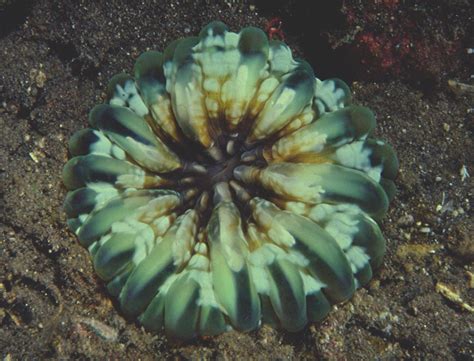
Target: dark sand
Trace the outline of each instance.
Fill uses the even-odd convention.
[[[253,6],[230,1],[215,6],[212,1],[138,1],[131,5],[117,1],[40,1],[4,0],[0,2],[0,179],[2,197],[0,231],[0,354],[3,359],[156,359],[160,358],[201,359],[394,359],[469,360],[473,359],[474,314],[436,291],[442,284],[474,307],[473,266],[472,178],[460,176],[463,165],[473,174],[473,116],[467,110],[474,107],[472,87],[456,92],[446,83],[450,79],[469,84],[474,62],[465,49],[474,46],[472,5],[467,1],[430,1],[429,9],[422,6],[423,1],[362,1],[349,1],[343,10],[333,4],[313,14],[294,1],[258,2]],[[291,334],[265,326],[249,334],[234,332],[188,344],[169,342],[163,335],[147,333],[135,323],[124,320],[94,273],[87,253],[67,229],[61,206],[66,192],[61,181],[61,170],[68,157],[66,143],[73,132],[86,126],[88,110],[103,99],[107,79],[118,72],[131,70],[136,56],[148,49],[163,50],[166,44],[178,37],[197,34],[202,26],[214,19],[223,20],[233,31],[247,25],[263,26],[273,16],[281,16],[288,43],[299,56],[309,59],[319,77],[342,76],[353,88],[355,102],[373,108],[378,120],[376,135],[388,140],[397,151],[401,166],[397,184],[399,191],[382,226],[389,247],[383,266],[375,275],[374,280],[346,303],[336,306],[324,323],[310,326],[300,333]],[[381,40],[397,37],[414,41],[408,56],[386,48],[380,53]],[[371,31],[385,36],[372,45]],[[357,33],[369,35],[358,39]]]

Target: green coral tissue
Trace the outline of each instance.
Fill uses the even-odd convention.
[[[219,21],[205,27],[198,36],[173,41],[163,52],[149,51],[137,58],[133,75],[119,74],[109,82],[107,103],[93,107],[89,117],[90,127],[74,133],[69,143],[71,158],[63,170],[64,183],[68,190],[65,205],[69,226],[90,253],[95,270],[119,304],[124,315],[153,331],[163,330],[170,336],[184,339],[214,335],[230,330],[251,331],[265,323],[291,331],[301,330],[306,324],[320,320],[330,311],[331,305],[348,299],[371,279],[373,270],[380,264],[385,251],[385,241],[377,223],[384,216],[395,191],[394,181],[399,163],[390,145],[369,136],[376,125],[373,113],[367,108],[350,104],[350,93],[346,84],[339,79],[319,80],[305,61],[293,58],[288,46],[278,41],[269,41],[262,30],[250,27],[232,33]]]

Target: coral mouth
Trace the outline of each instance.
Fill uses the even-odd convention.
[[[207,168],[207,172],[211,185],[215,185],[217,183],[223,182],[227,182],[233,179],[233,172],[236,167],[241,164],[241,160],[240,153],[233,154],[233,156]]]
[[[192,156],[188,151],[181,152],[177,149],[173,149],[180,155],[182,159],[187,159],[182,168],[168,174],[168,177],[171,182],[168,188],[187,194],[187,204],[193,204],[197,202],[201,202],[200,197],[204,193],[212,200],[216,191],[216,186],[220,183],[220,190],[224,187],[230,188],[228,199],[239,203],[243,196],[243,193],[250,192],[255,196],[263,193],[249,184],[245,185],[239,181],[238,170],[245,165],[257,164],[260,166],[266,165],[266,162],[258,151],[260,147],[255,145],[246,145],[233,139],[223,142],[223,146],[215,146],[209,151],[203,150],[198,147]],[[157,190],[162,186],[157,186]],[[199,207],[202,209],[206,207]]]
[[[218,188],[223,192],[224,188],[228,189],[226,199],[235,202],[241,212],[246,212],[246,208],[242,201],[247,201],[250,196],[260,196],[268,192],[248,184],[241,182],[240,172],[245,166],[254,165],[258,167],[263,167],[269,165],[262,155],[262,144],[257,143],[247,144],[241,140],[235,132],[227,135],[225,130],[221,130],[219,140],[213,146],[206,150],[198,145],[190,146],[191,152],[187,149],[181,150],[170,146],[182,159],[186,159],[183,168],[169,174],[169,178],[174,180],[174,184],[170,184],[169,188],[186,193],[187,203],[191,204],[202,201],[201,197],[203,193],[211,199],[215,199],[214,194]],[[199,208],[205,213],[205,206]]]

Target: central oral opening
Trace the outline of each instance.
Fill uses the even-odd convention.
[[[243,214],[247,214],[246,204],[256,189],[250,185],[242,182],[241,171],[249,166],[256,166],[263,165],[264,161],[259,152],[260,146],[253,144],[247,144],[233,137],[229,137],[228,139],[217,142],[212,146],[210,150],[200,150],[195,148],[194,154],[188,154],[188,164],[183,171],[179,172],[175,175],[180,182],[180,190],[185,192],[186,203],[190,205],[198,205],[197,207],[201,212],[204,219],[211,214],[203,206],[199,206],[205,199],[214,200],[215,205],[224,199],[229,201],[233,201]]]
[[[215,185],[217,183],[230,181],[233,177],[233,171],[241,162],[240,158],[241,154],[237,153],[229,158],[225,160],[212,165],[207,167],[207,173],[211,183],[211,185]]]

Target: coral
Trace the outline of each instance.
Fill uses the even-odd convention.
[[[267,23],[265,27],[265,32],[267,33],[270,40],[273,40],[274,38],[278,40],[285,41],[285,35],[283,30],[282,29],[282,21],[279,17],[274,17],[267,21]]]
[[[398,0],[377,0],[365,2],[348,0],[343,2],[342,13],[345,17],[347,28],[345,35],[339,34],[339,39],[331,41],[333,47],[338,48],[355,63],[361,65],[354,67],[358,77],[377,79],[390,77],[399,78],[405,76],[425,81],[427,88],[442,74],[451,72],[458,67],[458,59],[454,60],[462,50],[462,35],[469,31],[465,29],[450,30],[439,19],[446,18],[445,23],[458,23],[463,9],[452,2],[446,2],[440,7],[441,13],[435,17],[435,12],[440,10],[433,6],[428,6],[422,1],[415,1],[411,3],[405,3]],[[421,26],[428,23],[430,26]]]
[[[279,41],[269,41],[262,30],[250,27],[233,34],[221,22],[212,22],[197,36],[172,42],[163,53],[152,51],[142,54],[135,63],[134,77],[124,74],[116,75],[108,86],[108,103],[96,106],[90,113],[90,127],[73,134],[68,147],[73,158],[64,166],[63,179],[69,192],[65,201],[68,224],[91,254],[96,272],[106,283],[110,293],[117,298],[124,315],[131,319],[137,318],[148,330],[165,330],[169,336],[187,339],[200,335],[215,335],[230,329],[248,331],[257,328],[262,321],[292,331],[300,330],[309,322],[321,320],[329,311],[332,304],[346,300],[371,279],[374,268],[380,265],[385,249],[385,242],[377,223],[384,215],[394,192],[398,162],[391,146],[369,137],[376,123],[373,113],[367,108],[350,105],[350,92],[345,83],[338,79],[318,80],[307,62],[294,59],[288,46]]]

